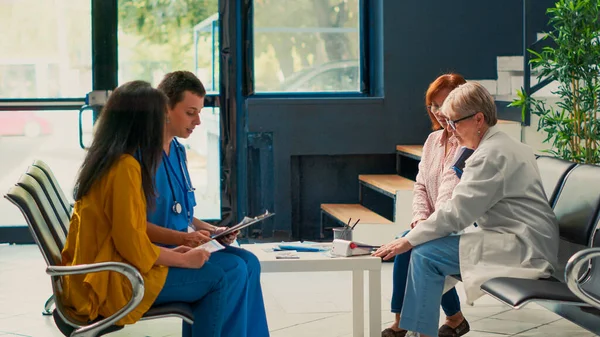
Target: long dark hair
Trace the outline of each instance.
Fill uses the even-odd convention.
[[[75,184],[74,199],[79,200],[89,192],[93,185],[107,174],[114,163],[124,154],[134,155],[138,150],[141,155],[137,157],[141,166],[142,186],[148,207],[152,208],[155,203],[154,177],[162,156],[163,147],[164,127],[168,99],[162,92],[151,87],[149,83],[142,81],[133,81],[124,84],[117,88],[110,96],[99,117],[93,141],[86,155]]]

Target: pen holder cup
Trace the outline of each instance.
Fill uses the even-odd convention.
[[[352,229],[350,229],[346,227],[342,227],[340,228],[333,228],[333,239],[339,239],[343,240],[352,241],[352,237],[353,232]]]

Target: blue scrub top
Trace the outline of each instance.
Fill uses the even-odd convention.
[[[148,209],[147,217],[147,221],[159,226],[179,231],[187,232],[189,222],[193,217],[193,209],[196,205],[195,193],[191,187],[191,182],[188,170],[185,149],[175,138],[170,145],[169,155],[162,160],[157,170],[155,178],[156,190],[157,196],[155,210]],[[167,174],[169,174],[175,197],[177,201],[181,204],[182,210],[181,214],[176,214],[173,210],[174,200]],[[165,160],[172,165],[165,165]],[[190,213],[188,218],[188,210]],[[184,177],[184,173],[187,180]]]

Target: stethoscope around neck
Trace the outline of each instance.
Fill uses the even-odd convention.
[[[171,178],[171,174],[169,171],[175,172],[175,170],[168,159],[168,155],[163,150],[163,162],[165,166],[165,171],[172,196],[173,201],[172,210],[177,215],[181,214],[183,210],[183,207],[181,203],[177,201],[174,187]],[[185,167],[180,155],[179,151],[182,151],[180,147],[180,143],[174,138],[175,145],[175,149],[177,158],[180,165],[180,169],[186,186],[183,186],[176,176],[175,178],[182,187],[187,190],[188,193],[196,191],[192,185],[190,180],[188,180],[186,173],[187,164],[186,162]],[[187,211],[188,220],[191,221],[191,215],[188,202],[188,198],[184,196],[184,200]]]

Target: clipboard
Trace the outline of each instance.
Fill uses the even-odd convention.
[[[457,151],[452,167],[452,168],[455,172],[459,180],[462,176],[464,168],[466,164],[466,160],[473,154],[474,150],[463,146]]]
[[[248,217],[244,217],[241,222],[235,225],[220,233],[211,236],[212,239],[218,239],[222,237],[226,236],[236,231],[236,230],[240,230],[254,224],[264,220],[271,217],[275,215],[275,213],[271,213],[267,210],[265,213],[252,218]]]

